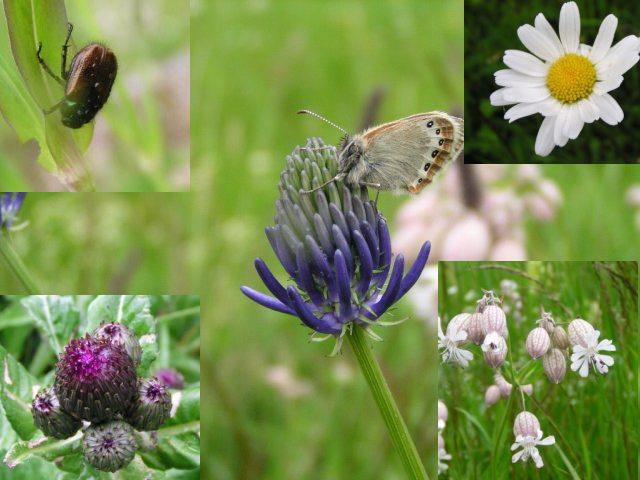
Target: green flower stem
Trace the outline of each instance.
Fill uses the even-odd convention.
[[[384,420],[395,448],[410,479],[428,479],[425,469],[421,461],[414,443],[405,424],[387,383],[370,347],[365,334],[361,327],[354,326],[352,333],[347,336],[361,369]]]
[[[0,232],[0,252],[15,275],[20,281],[29,294],[36,294],[41,292],[34,279],[31,275],[20,257],[14,249],[6,233]]]

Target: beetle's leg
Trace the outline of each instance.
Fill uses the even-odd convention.
[[[48,109],[42,109],[43,114],[48,115],[56,111],[61,105],[65,100],[65,98],[64,98],[58,102],[50,108]]]
[[[37,52],[37,57],[40,64],[48,74],[64,87],[65,86],[65,82],[60,78],[56,75],[53,72],[42,58],[40,55],[40,53],[42,49],[42,44],[40,41],[39,44]]]
[[[73,24],[68,23],[68,30],[66,39],[64,44],[62,47],[61,77],[68,80],[68,73],[66,69],[67,51],[69,46],[69,42],[73,29]]]

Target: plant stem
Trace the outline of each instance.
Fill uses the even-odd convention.
[[[414,443],[404,422],[387,383],[370,347],[362,327],[354,326],[352,333],[347,335],[354,353],[384,420],[395,449],[399,456],[410,479],[428,479],[425,469],[421,461]]]
[[[20,281],[29,294],[36,294],[40,292],[36,282],[29,272],[22,260],[12,246],[7,234],[0,232],[0,252],[15,275]]]
[[[156,319],[157,322],[165,322],[190,315],[195,314],[200,314],[200,306],[195,306],[197,307],[193,307],[165,314],[157,316]]]

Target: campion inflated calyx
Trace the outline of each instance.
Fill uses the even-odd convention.
[[[551,341],[549,335],[545,329],[541,327],[537,327],[530,331],[526,340],[526,348],[531,357],[535,359],[542,357],[548,351]]]
[[[380,339],[368,328],[373,325],[385,325],[378,319],[416,283],[426,263],[430,248],[429,241],[423,245],[412,268],[403,277],[404,257],[398,254],[392,262],[391,242],[386,221],[370,198],[366,188],[336,180],[312,193],[305,193],[336,176],[337,170],[337,156],[335,147],[324,145],[322,141],[311,139],[304,148],[297,147],[288,158],[279,185],[280,197],[276,202],[275,226],[266,229],[266,234],[280,262],[295,284],[285,288],[275,277],[262,259],[256,259],[255,267],[262,280],[273,296],[266,295],[246,286],[242,286],[243,293],[259,304],[276,311],[299,317],[304,324],[319,334],[338,337],[335,352],[339,349],[341,337],[355,324],[362,326],[373,338]]]
[[[61,409],[61,406],[52,387],[39,390],[32,403],[32,412],[35,425],[47,436],[62,439],[69,437],[76,433],[82,425],[81,421],[72,417]]]
[[[133,428],[128,424],[119,420],[101,424],[89,426],[85,432],[83,440],[83,453],[84,457],[92,466],[101,471],[114,472],[128,465],[135,456],[136,444]]]
[[[488,305],[484,310],[482,314],[484,318],[483,325],[483,330],[485,335],[493,331],[506,338],[508,334],[506,322],[506,316],[501,308],[495,305]]]
[[[472,314],[471,314],[467,322],[466,328],[469,335],[469,339],[475,344],[478,345],[482,344],[485,336],[484,329],[484,317],[482,313],[477,312]]]
[[[569,338],[567,333],[562,326],[556,326],[553,330],[551,337],[552,343],[554,347],[563,350],[569,348],[570,344]]]
[[[448,418],[448,410],[444,402],[440,400],[438,400],[438,429],[441,430],[445,428],[446,422]]]
[[[481,348],[483,350],[486,363],[493,368],[501,366],[504,362],[507,354],[507,345],[504,337],[496,332],[490,332],[485,338]]]
[[[580,345],[586,348],[587,346],[587,337],[594,331],[594,327],[586,321],[578,318],[571,321],[568,327],[568,336],[570,341],[572,345]]]
[[[132,359],[135,366],[137,367],[140,363],[142,351],[138,340],[132,331],[123,324],[115,322],[103,323],[96,329],[93,335],[97,338],[107,340],[113,344],[124,348]]]
[[[169,416],[171,408],[171,398],[164,383],[155,378],[148,378],[146,379],[140,379],[138,383],[138,398],[134,403],[131,410],[126,416],[127,421],[138,430],[145,431],[157,430],[166,420]]]
[[[88,335],[84,337],[73,340],[66,346],[57,363],[54,388],[63,409],[76,418],[93,422],[100,422],[113,419],[117,414],[125,412],[136,395],[137,378],[133,361],[123,348],[113,345],[109,341],[97,339]]]
[[[488,406],[494,405],[500,398],[501,394],[499,389],[497,385],[492,385],[487,388],[485,395],[485,405]]]
[[[555,325],[555,321],[554,321],[550,312],[547,312],[542,309],[541,314],[541,318],[537,322],[540,327],[544,328],[549,335],[551,335],[554,329]]]
[[[512,456],[512,462],[522,461],[525,462],[530,458],[532,458],[537,468],[541,468],[544,464],[536,447],[539,445],[551,445],[556,442],[553,436],[542,439],[543,434],[538,419],[531,412],[523,411],[518,414],[514,422],[514,429],[515,441],[510,450],[523,449]]]
[[[556,348],[552,348],[543,358],[543,366],[545,373],[550,381],[553,383],[558,384],[564,379],[566,372],[566,359],[562,351]]]
[[[495,385],[499,388],[500,392],[503,397],[507,397],[512,393],[513,385],[506,380],[501,373],[497,372],[494,376]]]

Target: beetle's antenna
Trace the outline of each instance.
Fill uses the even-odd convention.
[[[313,116],[321,120],[339,130],[348,136],[349,136],[349,134],[346,130],[322,116],[314,112],[309,110],[304,109],[298,111],[297,114],[308,114]]]

